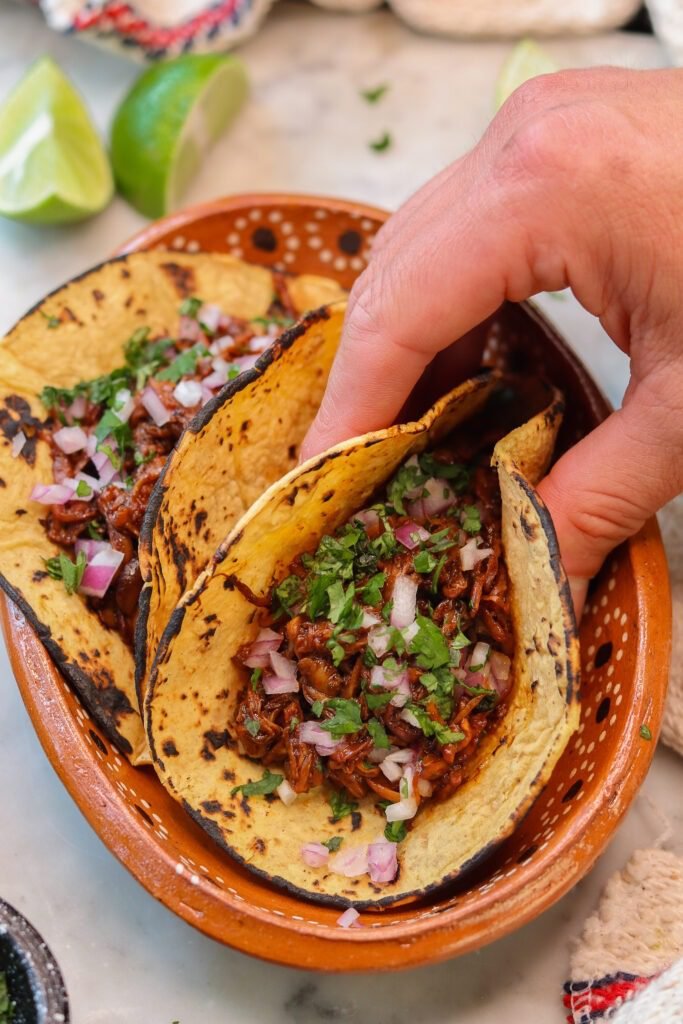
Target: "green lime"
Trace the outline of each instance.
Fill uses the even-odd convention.
[[[81,98],[58,66],[47,56],[32,66],[0,108],[0,215],[35,224],[60,224],[82,219],[101,210],[111,199],[113,188],[111,171],[105,151]]]
[[[132,205],[149,217],[159,217],[174,208],[200,165],[209,147],[220,135],[243,104],[249,89],[244,65],[234,57],[220,54],[184,55],[151,67],[140,76],[117,110],[112,128],[111,151],[115,178],[119,191]]]
[[[500,108],[513,92],[526,81],[536,76],[557,71],[558,67],[549,55],[536,43],[530,39],[524,39],[517,44],[503,66],[496,85],[495,101],[496,109]]]

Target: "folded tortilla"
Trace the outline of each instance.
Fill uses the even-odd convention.
[[[483,376],[460,386],[433,406],[419,421],[392,427],[340,445],[301,466],[269,489],[248,511],[215,554],[212,564],[178,605],[160,642],[146,700],[146,725],[155,768],[164,786],[222,848],[250,869],[275,884],[312,899],[364,908],[422,897],[480,862],[515,828],[549,778],[578,721],[579,648],[571,598],[550,517],[534,487],[549,465],[563,408],[560,396],[549,389],[547,408],[498,442],[493,457],[501,485],[503,542],[509,574],[516,645],[512,668],[513,683],[506,716],[483,740],[469,766],[466,782],[447,800],[425,805],[398,849],[399,873],[393,882],[378,885],[365,876],[350,879],[323,868],[309,868],[300,857],[301,846],[343,835],[345,848],[377,841],[386,823],[370,796],[361,801],[360,813],[333,824],[324,790],[310,790],[288,807],[276,797],[231,796],[232,787],[260,778],[263,766],[241,755],[229,727],[245,681],[245,671],[234,659],[239,647],[254,640],[259,628],[255,607],[245,593],[267,602],[272,587],[301,552],[314,550],[323,534],[334,532],[361,508],[411,454],[426,450],[481,409],[495,384]]]

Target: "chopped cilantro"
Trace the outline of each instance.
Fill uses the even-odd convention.
[[[48,314],[44,311],[40,309],[40,313],[44,318],[46,320],[48,329],[54,329],[60,326],[61,322],[60,317]]]
[[[405,705],[419,723],[420,728],[425,736],[429,738],[434,737],[440,745],[458,742],[464,738],[464,733],[457,731],[451,730],[446,726],[432,719],[424,708],[417,704],[411,703]]]
[[[438,553],[447,550],[455,546],[456,542],[447,527],[431,535],[430,540],[426,543],[432,553]]]
[[[13,1001],[10,997],[5,971],[0,971],[0,1024],[12,1024],[14,1013],[15,1005]]]
[[[341,698],[332,698],[325,701],[325,710],[330,709],[335,712],[332,718],[322,720],[320,724],[323,729],[329,733],[333,739],[340,739],[342,736],[358,732],[363,726],[360,711],[360,706],[356,700]]]
[[[375,710],[385,707],[390,701],[395,694],[393,691],[388,691],[374,692],[370,691],[365,694],[367,705],[370,710]]]
[[[444,553],[441,557],[436,565],[432,576],[431,585],[431,590],[433,594],[437,594],[438,588],[439,578],[445,564],[447,557],[448,556]]]
[[[100,444],[109,436],[113,437],[121,453],[132,443],[132,434],[130,426],[126,421],[125,424],[112,409],[107,409],[97,425],[94,431],[96,439]]]
[[[386,574],[383,572],[378,572],[372,576],[364,586],[359,590],[359,596],[362,601],[372,607],[376,607],[382,600],[382,589],[386,581]]]
[[[340,791],[332,790],[329,797],[329,802],[332,812],[332,821],[336,822],[349,815],[356,810],[358,806],[357,802],[348,800]]]
[[[94,540],[99,540],[103,539],[104,535],[104,526],[98,527],[95,522],[92,521],[88,523],[87,529],[89,537]]]
[[[198,344],[180,353],[166,368],[155,374],[156,379],[160,381],[170,381],[177,384],[184,376],[195,374],[199,359],[209,354],[207,349],[202,344]]]
[[[434,622],[421,615],[417,615],[416,621],[419,628],[417,633],[410,643],[410,652],[417,655],[417,663],[419,667],[427,669],[434,669],[449,663],[449,653],[447,644],[443,634]]]
[[[339,624],[349,628],[358,628],[363,611],[354,603],[355,591],[355,583],[350,583],[346,591],[339,580],[328,587],[327,592],[329,603],[329,619],[335,625]]]
[[[97,446],[97,450],[106,455],[114,468],[118,471],[122,468],[123,462],[121,455],[113,450],[111,446],[102,443]]]
[[[385,94],[390,88],[389,84],[384,83],[372,88],[360,90],[360,96],[367,102],[371,104],[377,103]]]
[[[198,312],[203,304],[203,300],[195,296],[192,296],[185,299],[179,307],[179,311],[180,315],[190,317],[196,319]]]
[[[404,840],[407,834],[407,829],[405,821],[395,821],[387,824],[384,831],[385,838],[391,842],[398,843]]]
[[[331,852],[337,852],[341,846],[343,841],[343,836],[334,836],[327,840],[325,840],[321,843]]]
[[[256,690],[261,679],[263,674],[263,669],[259,668],[255,668],[252,672],[250,678],[250,685],[252,690]]]
[[[640,737],[647,741],[652,741],[652,733],[650,729],[647,724],[643,723],[640,727],[639,732]]]
[[[245,796],[264,796],[274,792],[277,788],[284,780],[284,776],[277,773],[272,773],[267,768],[260,780],[252,781],[233,787],[230,793],[232,797],[241,792]]]
[[[46,570],[52,578],[63,581],[66,592],[70,595],[74,593],[81,584],[87,563],[85,552],[81,551],[77,556],[76,561],[72,562],[64,552],[45,561]]]
[[[327,641],[326,646],[330,650],[333,663],[335,667],[339,667],[345,656],[345,651],[343,647],[334,636]]]
[[[363,664],[367,667],[371,668],[378,664],[379,660],[377,656],[374,652],[371,647],[367,646],[365,649],[362,656]]]
[[[465,506],[462,515],[462,527],[468,534],[478,534],[481,530],[481,520],[479,510],[476,506]]]
[[[267,329],[269,327],[273,325],[285,328],[292,326],[295,322],[293,318],[289,317],[281,317],[275,316],[267,317],[256,317],[251,319],[252,323],[261,325]]]
[[[398,514],[407,515],[404,500],[407,493],[415,489],[425,482],[426,477],[417,463],[409,462],[399,468],[387,487],[387,495],[389,503]]]
[[[418,458],[419,464],[424,473],[429,477],[433,477],[449,480],[451,487],[458,493],[463,493],[468,487],[470,480],[470,472],[464,465],[457,463],[446,463],[439,460],[431,453],[423,453]]]
[[[140,466],[145,465],[156,457],[156,452],[143,453],[139,449],[135,449],[133,455],[135,465]]]
[[[77,497],[89,497],[92,493],[92,488],[83,480],[79,480],[75,492]]]
[[[366,725],[369,733],[372,738],[376,748],[387,749],[391,746],[384,727],[381,722],[374,718],[370,718]]]
[[[369,147],[376,152],[383,152],[389,149],[392,144],[392,137],[389,132],[385,131],[380,137],[369,142]]]
[[[244,722],[245,727],[249,733],[252,737],[256,737],[260,730],[260,725],[257,719],[246,716]]]
[[[456,636],[449,642],[452,649],[458,650],[458,651],[471,644],[471,642],[463,632],[459,630]]]
[[[312,703],[311,708],[312,713],[318,718],[322,715],[324,704],[322,700],[317,700]]]
[[[303,600],[302,581],[297,575],[292,574],[284,579],[276,588],[274,592],[280,607],[281,611],[289,615],[293,615],[293,608]]]
[[[389,621],[393,607],[393,599],[391,599],[387,602],[386,602],[381,611],[382,618],[387,622]]]
[[[423,550],[414,556],[413,563],[415,570],[420,573],[431,573],[437,564],[436,558],[427,550]]]

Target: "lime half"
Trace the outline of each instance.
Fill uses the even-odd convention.
[[[530,39],[524,39],[516,45],[503,66],[496,85],[495,103],[496,109],[500,108],[513,92],[526,81],[539,75],[550,73],[557,71],[558,67],[552,59],[537,43]]]
[[[0,215],[35,224],[59,224],[82,219],[99,211],[109,202],[113,191],[112,175],[106,154],[81,98],[57,65],[46,56],[32,66],[0,108]]]
[[[159,217],[175,207],[211,145],[220,135],[243,104],[248,90],[246,72],[241,62],[230,56],[215,54],[183,56],[151,67],[141,75],[118,109],[112,128],[111,153],[116,183],[121,194],[142,213],[150,217]]]

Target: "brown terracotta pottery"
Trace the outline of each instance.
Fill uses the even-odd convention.
[[[611,557],[593,586],[581,627],[583,660],[581,725],[546,788],[519,829],[478,872],[454,889],[441,891],[426,903],[361,915],[360,926],[346,930],[335,925],[340,911],[311,904],[267,885],[243,869],[213,843],[167,795],[150,769],[133,769],[101,735],[19,612],[2,596],[2,622],[19,687],[42,744],[62,781],[103,841],[150,893],[195,927],[231,947],[283,964],[338,971],[392,969],[438,961],[482,946],[524,924],[557,900],[590,869],[633,799],[651,761],[659,729],[668,670],[670,623],[667,567],[655,520]],[[252,195],[225,199],[166,218],[140,232],[123,249],[221,250],[279,269],[335,276],[347,288],[364,267],[371,239],[387,215],[382,211],[339,200],[279,195]],[[530,373],[542,371],[565,391],[568,412],[560,443],[565,447],[608,414],[607,404],[581,364],[533,307],[507,305],[481,328],[487,340],[487,361]]]

